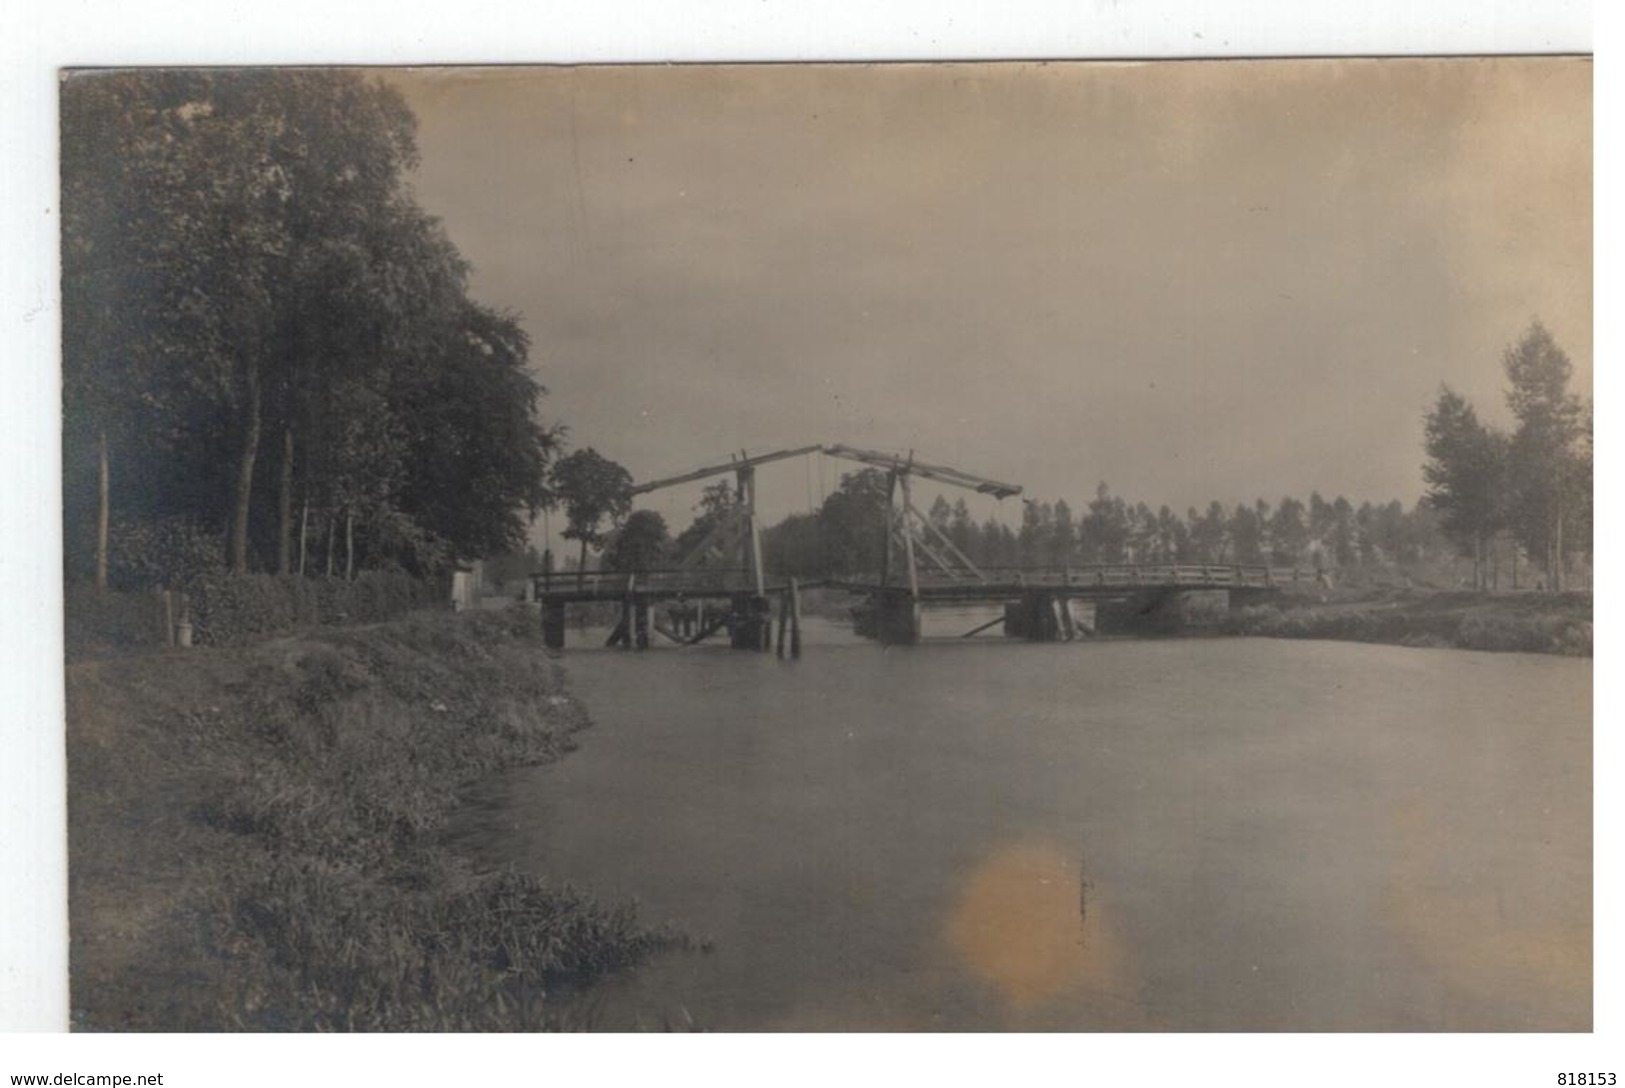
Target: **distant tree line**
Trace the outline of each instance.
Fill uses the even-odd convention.
[[[1501,538],[1511,538],[1514,564],[1520,552],[1538,565],[1546,588],[1564,590],[1574,558],[1592,551],[1592,405],[1569,391],[1572,363],[1538,320],[1503,354],[1507,400],[1515,425],[1509,434],[1481,421],[1470,402],[1446,386],[1442,388],[1425,421],[1427,503],[1439,513],[1444,533],[1474,563],[1474,585],[1488,589],[1499,573],[1485,561]]]
[[[407,185],[417,158],[414,118],[397,91],[359,74],[326,70],[112,72],[73,76],[62,87],[64,506],[67,573],[88,580],[167,581],[204,567],[349,576],[362,567],[430,573],[453,561],[522,547],[529,514],[549,500],[546,470],[561,433],[540,420],[542,389],[528,368],[529,342],[516,317],[478,304],[467,293],[467,264]]]
[[[1114,495],[1103,482],[1085,508],[1076,514],[1064,499],[1023,501],[1019,527],[993,516],[976,523],[965,500],[937,496],[926,516],[957,549],[979,566],[1051,567],[1124,563],[1259,564],[1327,568],[1365,564],[1408,564],[1426,559],[1439,543],[1432,513],[1425,509],[1406,510],[1398,500],[1379,505],[1366,502],[1357,507],[1341,496],[1328,502],[1316,491],[1306,503],[1288,496],[1273,506],[1263,499],[1230,507],[1217,501],[1179,513],[1166,505],[1155,508]],[[767,532],[767,565],[791,572],[822,575],[874,571],[880,564],[887,485],[883,472],[868,469],[848,475],[816,514],[790,516]]]

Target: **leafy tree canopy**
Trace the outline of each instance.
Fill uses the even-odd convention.
[[[278,538],[285,570],[293,507],[358,525],[363,556],[374,565],[433,565],[453,555],[485,555],[522,540],[525,514],[548,500],[541,484],[557,432],[539,422],[540,388],[529,370],[528,344],[515,316],[490,312],[466,296],[466,266],[437,223],[416,205],[407,180],[417,161],[415,121],[398,92],[355,71],[267,69],[130,71],[75,75],[62,89],[65,521],[71,538],[96,519],[94,496],[81,482],[100,451],[110,460],[112,502],[125,522],[178,518],[226,529],[229,562],[244,570]]]

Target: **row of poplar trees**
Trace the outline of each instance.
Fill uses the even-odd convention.
[[[1487,589],[1486,557],[1497,538],[1506,535],[1543,571],[1546,588],[1563,591],[1572,556],[1591,553],[1593,474],[1591,403],[1571,392],[1572,362],[1538,320],[1503,354],[1507,403],[1515,425],[1509,432],[1483,422],[1467,399],[1445,386],[1425,419],[1427,502],[1440,512],[1443,530],[1474,560],[1475,586]]]
[[[64,497],[68,572],[107,584],[109,567],[161,581],[188,556],[235,570],[352,572],[360,563],[431,573],[455,557],[494,553],[523,543],[527,512],[546,500],[544,471],[559,434],[539,420],[540,388],[528,367],[528,341],[515,316],[491,310],[469,298],[466,262],[408,187],[417,160],[416,121],[399,93],[373,77],[335,70],[167,70],[71,75],[62,86]]]

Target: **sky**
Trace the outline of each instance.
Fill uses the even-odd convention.
[[[420,120],[417,195],[473,265],[473,296],[522,316],[550,418],[645,481],[748,452],[830,441],[902,451],[1024,486],[1027,496],[1084,506],[1102,480],[1131,500],[1175,507],[1321,494],[1376,501],[1419,498],[1422,416],[1444,382],[1468,396],[1487,419],[1506,423],[1500,355],[1538,317],[1573,359],[1578,392],[1591,390],[1591,68],[1583,59],[677,66],[425,69],[389,73]],[[851,464],[787,461],[761,470],[762,507],[770,519],[811,508]],[[700,484],[645,499],[681,529]],[[968,495],[978,518],[994,511],[993,501]]]

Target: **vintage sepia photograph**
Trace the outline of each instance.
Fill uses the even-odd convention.
[[[71,1026],[78,1032],[1589,1032],[1593,1029],[1592,62],[1581,55],[1231,60],[498,66],[73,68],[60,75],[62,492]]]

